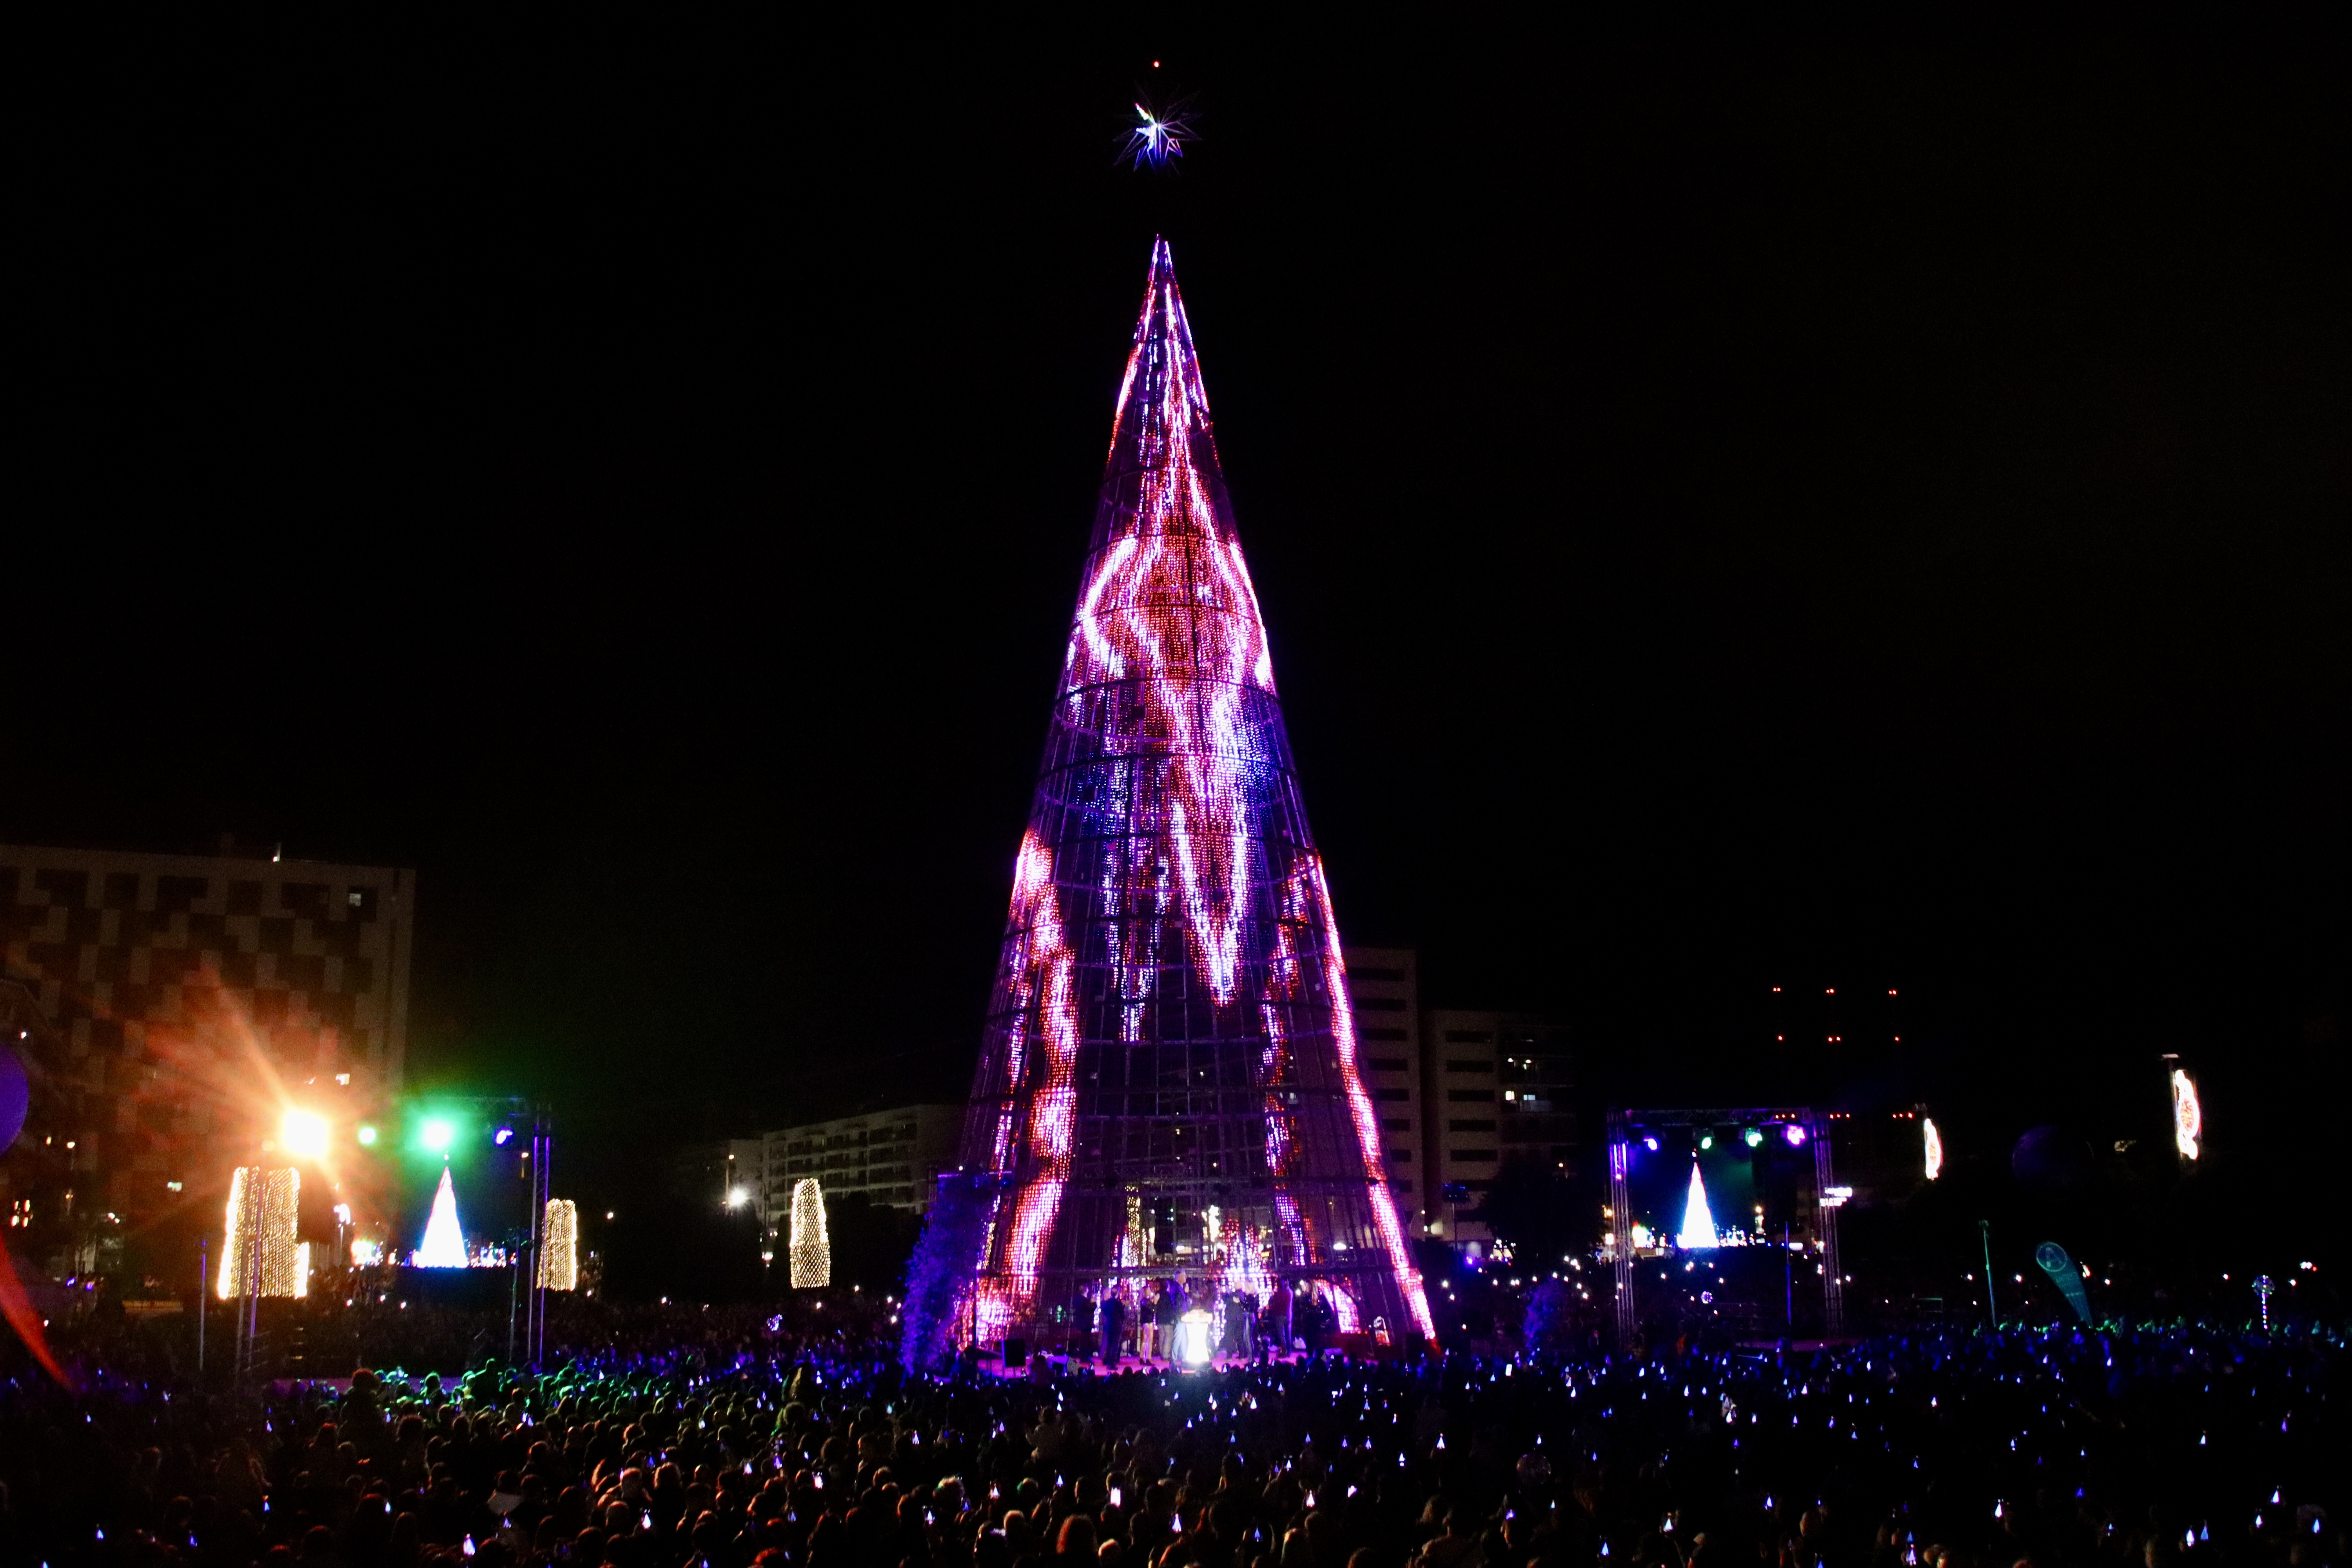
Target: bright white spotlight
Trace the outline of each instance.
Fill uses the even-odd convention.
[[[726,1195],[726,1205],[730,1208],[741,1208],[749,1200],[749,1190],[739,1185],[729,1189]]]
[[[325,1156],[328,1142],[328,1128],[325,1120],[315,1113],[289,1107],[281,1119],[280,1142],[285,1151],[298,1158],[317,1159]]]
[[[1922,1127],[1925,1177],[1930,1181],[1938,1179],[1944,1163],[1944,1151],[1939,1132],[1932,1118],[1922,1118]]]
[[[1196,1309],[1182,1314],[1176,1326],[1175,1345],[1177,1359],[1189,1365],[1197,1366],[1206,1364],[1212,1358],[1212,1318],[1206,1310]]]

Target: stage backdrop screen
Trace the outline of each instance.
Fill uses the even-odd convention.
[[[1809,1195],[1813,1174],[1811,1148],[1790,1145],[1780,1126],[1760,1127],[1761,1140],[1750,1146],[1744,1127],[1736,1125],[1709,1131],[1675,1129],[1633,1132],[1629,1148],[1628,1183],[1633,1220],[1659,1241],[1674,1245],[1688,1223],[1693,1170],[1697,1171],[1716,1231],[1740,1232],[1748,1242],[1758,1239],[1759,1224],[1766,1237],[1778,1242],[1785,1226],[1793,1226],[1798,1197]]]

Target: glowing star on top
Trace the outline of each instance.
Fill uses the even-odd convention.
[[[1361,1076],[1359,1038],[1324,866],[1308,826],[1279,705],[1265,629],[1228,502],[1202,374],[1166,244],[1154,245],[1146,296],[1118,395],[1107,464],[1028,825],[1013,859],[1012,901],[960,1162],[984,1192],[953,1331],[968,1343],[1043,1331],[1114,1295],[1141,1322],[1181,1289],[1177,1311],[1229,1292],[1315,1294],[1344,1329],[1375,1320],[1434,1333],[1387,1177],[1381,1129]]]
[[[1676,1237],[1676,1245],[1683,1249],[1710,1249],[1721,1247],[1721,1239],[1711,1213],[1697,1162],[1695,1156],[1683,1225]]]
[[[421,1247],[412,1253],[412,1267],[462,1269],[469,1265],[462,1236],[451,1173],[445,1166]]]
[[[1139,122],[1129,131],[1123,145],[1120,161],[1138,168],[1149,167],[1164,170],[1183,154],[1185,144],[1193,138],[1191,116],[1180,104],[1162,113],[1144,102],[1138,101],[1133,106]]]

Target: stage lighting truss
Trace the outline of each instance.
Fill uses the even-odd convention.
[[[1714,1128],[1741,1126],[1741,1141],[1749,1152],[1759,1151],[1773,1127],[1790,1150],[1809,1149],[1812,1171],[1814,1233],[1809,1243],[1820,1252],[1824,1327],[1832,1333],[1843,1330],[1843,1278],[1840,1269],[1836,1215],[1854,1196],[1853,1187],[1833,1182],[1830,1131],[1834,1113],[1819,1113],[1805,1108],[1692,1110],[1627,1110],[1609,1114],[1607,1139],[1611,1196],[1603,1214],[1612,1217],[1606,1240],[1614,1265],[1619,1332],[1622,1342],[1631,1343],[1641,1332],[1633,1260],[1659,1239],[1633,1219],[1632,1178],[1635,1160],[1660,1152],[1662,1134],[1674,1134],[1692,1163],[1681,1242],[1685,1248],[1702,1250],[1734,1235],[1715,1227],[1698,1164],[1698,1151],[1712,1151]],[[1756,1219],[1761,1235],[1762,1212],[1759,1205]]]

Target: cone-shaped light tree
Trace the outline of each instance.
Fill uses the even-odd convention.
[[[420,1268],[466,1268],[468,1262],[461,1229],[451,1172],[445,1166],[420,1247],[413,1255],[412,1265]]]
[[[1683,1225],[1676,1237],[1676,1246],[1685,1249],[1715,1248],[1721,1245],[1720,1236],[1713,1217],[1697,1162],[1694,1156]]]
[[[1185,1307],[1234,1311],[1281,1286],[1327,1302],[1340,1329],[1433,1332],[1384,1169],[1381,1131],[1363,1081],[1329,892],[1295,775],[1260,609],[1232,519],[1192,342],[1165,241],[1155,244],[1146,298],[1118,401],[1110,450],[1028,826],[1016,856],[1011,908],[962,1148],[964,1175],[986,1193],[969,1280],[958,1289],[956,1339],[1076,1336],[1086,1305],[1119,1294],[1132,1323],[1178,1291]]]

